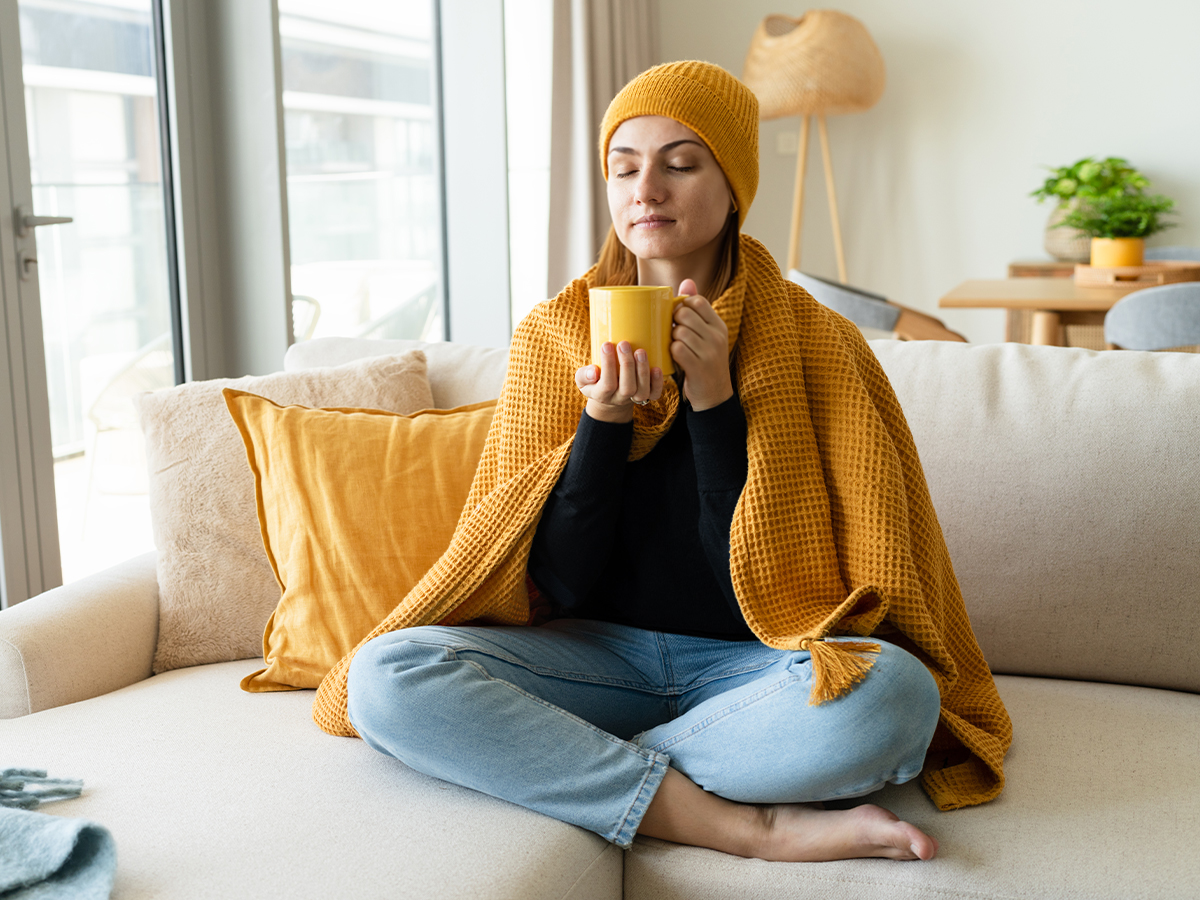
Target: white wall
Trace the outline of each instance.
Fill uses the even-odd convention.
[[[1136,4],[1104,0],[1014,0],[1001,4],[951,0],[843,0],[835,7],[862,19],[878,44],[888,67],[888,84],[880,104],[866,113],[828,120],[850,282],[935,314],[975,342],[1003,341],[1002,311],[936,310],[937,298],[965,278],[1002,278],[1011,259],[1043,258],[1043,227],[1050,210],[1027,196],[1044,178],[1043,165],[1064,165],[1086,155],[1125,156],[1153,181],[1152,189],[1176,199],[1179,226],[1151,239],[1151,244],[1200,244],[1200,4],[1193,0],[1145,0]],[[801,14],[806,7],[762,0],[660,0],[662,59],[705,58],[739,74],[757,23],[769,13]],[[777,153],[777,134],[799,128],[799,118],[761,123],[761,182],[744,230],[764,241],[780,263],[785,263],[795,158]],[[811,273],[837,277],[818,143],[810,141],[802,265]]]

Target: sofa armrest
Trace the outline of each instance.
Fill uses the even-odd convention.
[[[155,562],[156,554],[152,552],[22,602],[0,612],[0,718],[12,718],[98,696],[150,677],[158,630],[158,587]]]

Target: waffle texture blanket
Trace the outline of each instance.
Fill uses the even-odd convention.
[[[749,475],[731,526],[731,576],[745,620],[763,643],[776,648],[810,650],[814,669],[814,702],[834,701],[867,673],[875,645],[868,642],[823,642],[828,635],[880,635],[916,653],[932,671],[942,695],[942,712],[921,783],[940,810],[990,801],[1004,788],[1003,759],[1011,740],[1011,723],[974,637],[909,429],[887,378],[858,330],[783,277],[765,246],[743,234],[738,274],[714,305],[728,327],[736,384],[747,422]],[[532,620],[525,568],[541,509],[569,457],[574,431],[586,401],[574,385],[574,371],[590,362],[588,291],[595,269],[531,312],[514,333],[507,376],[477,473],[449,549],[364,641],[400,628],[431,624],[522,624]],[[312,709],[316,723],[330,734],[354,736],[346,711],[346,678],[353,651],[325,676]],[[680,406],[680,393],[670,378],[659,401],[636,410],[631,459],[643,457],[669,429]]]

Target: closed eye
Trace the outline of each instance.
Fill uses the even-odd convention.
[[[686,173],[694,170],[695,166],[667,166],[668,170],[682,173]],[[629,170],[627,171],[615,173],[616,178],[621,179],[629,177],[637,174],[639,170]]]

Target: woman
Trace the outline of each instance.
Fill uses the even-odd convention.
[[[929,860],[937,841],[876,805],[824,810],[819,801],[851,799],[918,776],[943,810],[990,799],[1000,793],[1010,725],[969,627],[903,416],[873,356],[855,330],[783,280],[763,246],[738,232],[757,187],[757,102],[745,86],[719,67],[688,61],[655,67],[634,80],[613,100],[601,129],[601,149],[613,226],[597,267],[529,315],[514,335],[509,371],[471,494],[449,550],[401,604],[321,685],[313,716],[331,734],[355,734],[411,767],[585,827],[626,848],[636,833],[772,860],[822,860],[869,856]],[[688,298],[676,312],[671,354],[683,374],[680,388],[626,344],[605,346],[600,367],[588,365],[587,287],[634,282],[677,286]],[[555,618],[532,628],[527,577],[540,589]]]

